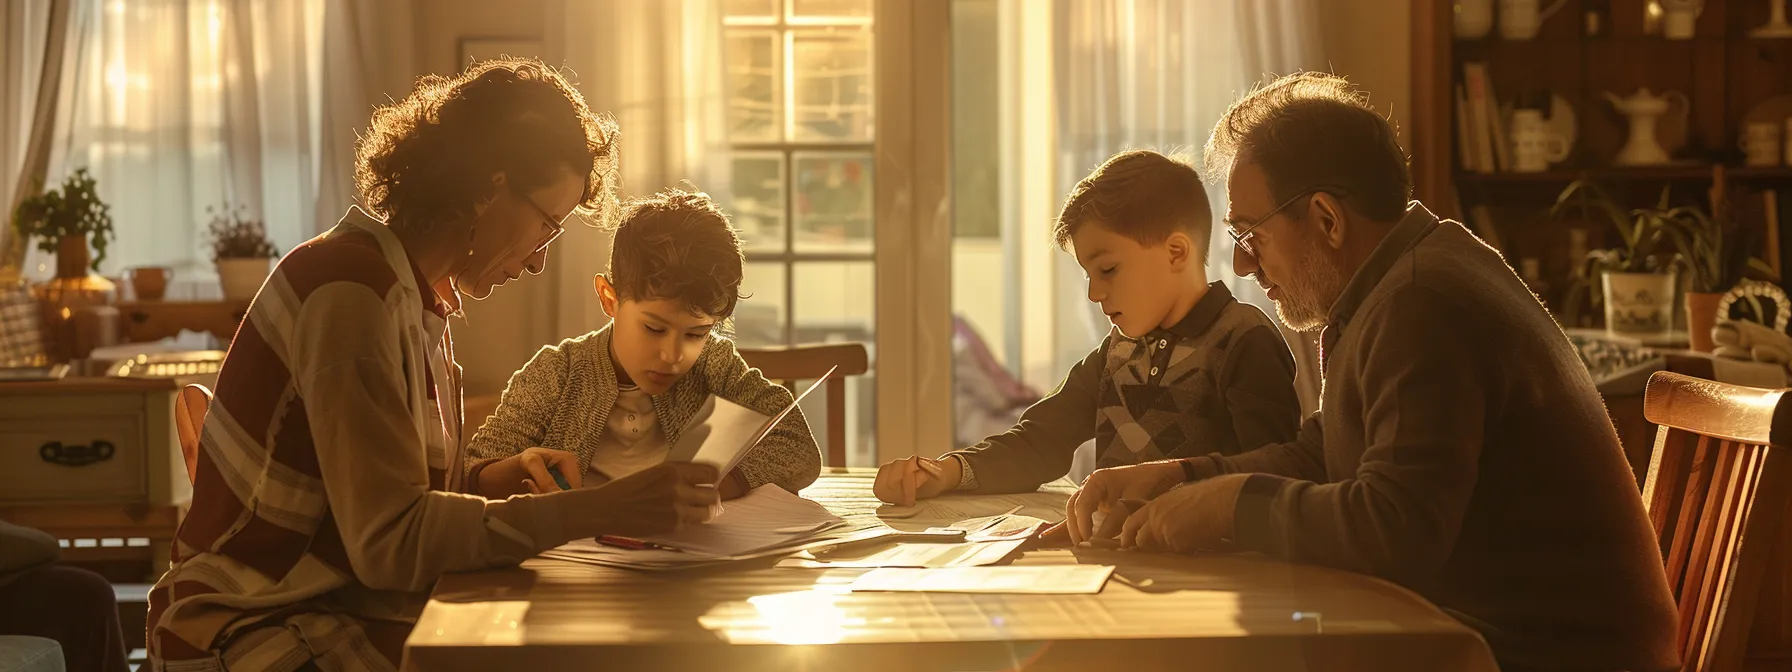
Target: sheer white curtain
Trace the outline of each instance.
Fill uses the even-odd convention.
[[[81,0],[86,19],[74,37],[78,54],[69,64],[70,106],[57,133],[59,147],[49,169],[50,182],[79,167],[90,168],[111,208],[118,238],[101,269],[109,275],[138,264],[176,267],[175,298],[202,297],[215,290],[204,234],[208,207],[239,206],[263,220],[282,252],[313,234],[319,162],[317,94],[324,0]]]
[[[18,279],[24,262],[25,244],[8,224],[17,204],[44,181],[58,108],[58,94],[68,51],[70,27],[75,24],[72,0],[10,0],[0,7],[0,209],[0,263],[0,291]],[[46,79],[52,83],[48,88],[39,85]]]
[[[566,0],[549,8],[548,54],[558,54],[595,112],[613,114],[621,130],[622,197],[648,195],[666,187],[696,188],[725,201],[729,178],[721,14],[718,0]],[[554,339],[571,336],[602,326],[606,320],[592,290],[592,276],[604,269],[611,243],[609,234],[591,227],[571,226],[558,244],[550,267],[559,289]]]
[[[311,71],[315,105],[312,109],[320,139],[312,233],[320,233],[334,226],[356,198],[353,177],[354,149],[358,132],[368,127],[374,107],[407,96],[419,71],[415,68],[413,33],[415,17],[412,0],[321,0],[324,4],[321,64]],[[320,0],[302,0],[309,4]]]
[[[1199,165],[1202,148],[1212,127],[1228,106],[1262,77],[1321,66],[1314,0],[1245,0],[1186,2],[1179,0],[1058,0],[1052,5],[1054,104],[1057,119],[1054,192],[1050,201],[1057,204],[1075,183],[1112,154],[1129,149],[1153,149]],[[1108,322],[1086,298],[1084,274],[1067,255],[1054,257],[1052,341],[1058,371],[1063,371],[1097,344],[1108,331]],[[1211,278],[1226,281],[1239,298],[1274,311],[1255,284],[1232,273],[1232,241],[1216,225],[1226,210],[1224,176],[1208,175],[1207,189],[1216,223],[1206,264]],[[1316,407],[1317,384],[1300,336],[1284,331],[1303,366],[1297,384],[1306,410]],[[1093,469],[1092,450],[1085,446],[1072,468],[1072,478],[1080,478]]]
[[[1201,150],[1214,123],[1234,100],[1263,78],[1323,66],[1314,0],[1244,0],[1197,2],[1174,0],[1057,0],[1054,16],[1059,198],[1103,159],[1122,150],[1144,148],[1178,155],[1199,166]],[[1081,271],[1066,259],[1061,262],[1057,291],[1062,302],[1057,323],[1060,364],[1064,367],[1090,349],[1107,331],[1106,319],[1084,299]],[[1227,281],[1236,295],[1273,313],[1273,307],[1254,282],[1232,275],[1232,241],[1216,226],[1226,210],[1224,175],[1207,175],[1207,186],[1216,224],[1208,259],[1209,276]],[[1309,411],[1316,403],[1316,381],[1303,374],[1312,384],[1301,396]],[[1300,359],[1302,338],[1288,333]]]

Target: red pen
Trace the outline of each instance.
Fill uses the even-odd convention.
[[[596,538],[597,543],[610,546],[635,550],[660,550],[678,552],[682,552],[682,549],[631,538],[611,535],[603,535]]]

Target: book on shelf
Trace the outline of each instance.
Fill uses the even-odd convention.
[[[1498,161],[1496,157],[1493,125],[1496,112],[1494,106],[1489,104],[1490,94],[1485,64],[1477,62],[1464,63],[1464,83],[1468,104],[1470,148],[1474,156],[1474,172],[1491,174],[1499,171]]]
[[[1514,149],[1507,136],[1506,117],[1502,112],[1494,85],[1490,78],[1485,78],[1486,97],[1482,102],[1490,120],[1491,130],[1491,142],[1498,172],[1513,171],[1513,166],[1511,154]]]
[[[1474,171],[1478,165],[1471,132],[1472,125],[1469,112],[1467,96],[1463,85],[1459,84],[1455,86],[1455,97],[1456,101],[1455,110],[1458,150],[1457,154],[1460,169],[1466,172]]]

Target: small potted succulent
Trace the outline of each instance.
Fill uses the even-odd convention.
[[[243,208],[226,207],[220,211],[208,208],[212,218],[208,228],[213,255],[225,300],[248,300],[254,298],[271,271],[272,263],[279,255],[262,221],[246,217]]]

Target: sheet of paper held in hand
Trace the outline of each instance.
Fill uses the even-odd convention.
[[[667,461],[699,462],[716,466],[723,475],[732,471],[739,461],[809,394],[823,383],[836,369],[830,368],[776,415],[768,416],[711,394],[682,432],[679,442],[668,451]]]
[[[851,591],[942,592],[1000,594],[1098,594],[1115,569],[1111,566],[1083,565],[1052,565],[1043,566],[959,567],[936,569],[887,568],[869,571],[848,585]]]

